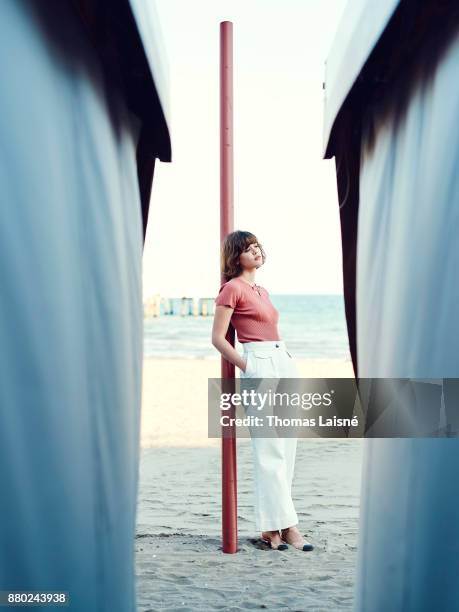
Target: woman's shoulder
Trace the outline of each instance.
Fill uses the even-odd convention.
[[[234,277],[224,282],[221,286],[221,288],[228,286],[231,287],[240,287],[243,282],[237,277]]]
[[[241,281],[236,277],[235,277],[225,282],[221,287],[219,291],[223,291],[230,292],[236,295],[240,298],[242,298],[245,292],[245,282]]]
[[[243,300],[243,294],[240,282],[230,279],[222,284],[219,289],[219,293],[214,302],[218,305],[227,305],[235,308],[242,298]]]
[[[221,285],[221,288],[228,286],[232,287],[236,287],[240,290],[247,290],[251,289],[250,284],[243,280],[239,277],[234,277]],[[256,283],[256,286],[260,288],[264,292],[269,295],[268,290],[263,286]]]

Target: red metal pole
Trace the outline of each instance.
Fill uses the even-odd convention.
[[[234,228],[234,220],[233,185],[234,179],[233,158],[233,22],[225,21],[220,23],[220,238],[221,242]],[[223,553],[237,553],[237,479],[236,456],[236,441],[234,427],[230,431],[225,426],[225,434],[222,438],[222,526]],[[225,385],[229,384],[234,390],[235,376],[235,366],[222,357],[221,368],[221,376]],[[230,324],[226,338],[234,347],[235,343],[234,328]],[[234,416],[234,407],[231,408],[229,416]],[[221,283],[226,282],[222,275]]]

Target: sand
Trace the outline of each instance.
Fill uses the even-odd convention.
[[[315,551],[271,551],[260,543],[253,521],[253,503],[252,456],[250,439],[238,439],[238,553],[230,555],[221,551],[221,528],[220,441],[207,439],[207,377],[219,377],[220,365],[219,360],[147,360],[145,364],[142,424],[142,441],[136,538],[135,542],[138,610],[186,610],[195,612],[219,610],[352,610],[353,584],[356,556],[361,467],[362,440],[299,440],[293,488],[293,495],[302,533],[315,545]],[[300,372],[305,376],[353,376],[349,362],[299,361]]]
[[[220,378],[220,359],[146,359],[144,362],[141,437],[141,447],[161,446],[200,447],[219,447],[219,439],[209,439],[207,435],[208,422],[207,409],[208,378]],[[348,361],[330,360],[300,360],[295,360],[303,378],[335,377],[353,377],[352,363]]]

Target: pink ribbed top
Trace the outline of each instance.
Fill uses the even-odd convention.
[[[279,318],[279,313],[270,300],[268,291],[258,285],[261,295],[246,281],[236,277],[226,282],[220,287],[219,294],[215,300],[215,304],[230,306],[234,311],[231,318],[231,322],[237,333],[237,338],[240,343],[255,341],[265,341],[280,340],[277,325]]]

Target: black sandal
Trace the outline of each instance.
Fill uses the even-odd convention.
[[[280,545],[276,548],[273,548],[271,541],[271,540],[262,538],[260,538],[263,543],[268,545],[272,550],[281,550],[279,551],[287,550],[288,548],[288,544],[284,543],[278,544]]]
[[[293,544],[291,544],[295,549],[305,551],[310,551],[314,550],[314,546],[311,543],[307,542],[300,548],[296,546]],[[285,541],[283,537],[283,532],[286,530],[282,530],[281,535],[282,539]]]

